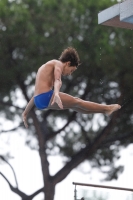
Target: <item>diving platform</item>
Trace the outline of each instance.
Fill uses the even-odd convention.
[[[126,0],[122,2],[114,5],[98,13],[98,24],[115,27],[129,29],[133,30],[133,0]]]

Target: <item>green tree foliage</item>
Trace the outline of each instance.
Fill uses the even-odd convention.
[[[72,77],[63,78],[63,82],[62,91],[87,100],[102,103],[118,103],[122,105],[122,109],[114,114],[109,119],[104,115],[105,126],[101,124],[102,115],[100,115],[97,124],[97,130],[94,129],[94,115],[84,115],[71,111],[52,111],[52,110],[41,112],[33,109],[29,117],[29,130],[28,134],[30,134],[38,139],[39,152],[42,166],[42,172],[45,186],[36,193],[45,192],[45,200],[53,200],[55,188],[56,184],[63,180],[70,172],[82,162],[87,159],[93,167],[98,167],[102,170],[104,165],[109,167],[107,179],[117,179],[119,172],[123,170],[122,166],[116,167],[115,162],[118,157],[119,148],[126,146],[133,142],[132,132],[133,128],[132,101],[133,97],[132,88],[133,83],[132,68],[133,61],[132,50],[133,45],[132,38],[133,30],[126,30],[98,25],[97,20],[98,12],[116,3],[115,1],[105,0],[98,1],[88,0],[90,1],[64,0],[60,1],[56,0],[9,0],[0,0],[0,83],[0,112],[13,121],[15,116],[19,116],[19,122],[20,120],[23,107],[15,102],[18,89],[23,95],[23,100],[28,101],[33,94],[34,89],[35,75],[39,67],[48,60],[58,58],[62,50],[68,46],[72,46],[77,49],[81,58],[81,65]],[[54,176],[50,176],[49,169],[48,156],[54,152],[62,155],[65,159],[64,167],[57,172]],[[19,191],[18,193],[10,188],[24,199],[32,199],[33,195],[29,196]],[[62,125],[59,129],[58,121],[60,120]],[[27,142],[31,147],[31,142]],[[21,122],[19,126],[23,126]]]

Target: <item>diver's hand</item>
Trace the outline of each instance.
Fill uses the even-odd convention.
[[[55,94],[53,98],[53,100],[51,104],[52,106],[54,103],[58,103],[56,104],[61,108],[59,109],[63,109],[63,107],[62,102],[58,94]]]
[[[28,128],[27,120],[27,116],[24,111],[22,114],[22,117],[25,127]]]

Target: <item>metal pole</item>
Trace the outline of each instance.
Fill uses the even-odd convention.
[[[77,193],[76,189],[76,185],[75,184],[74,195],[74,200],[77,200],[77,194],[75,193]]]

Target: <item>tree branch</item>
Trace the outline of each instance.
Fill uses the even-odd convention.
[[[60,182],[69,174],[71,170],[75,168],[86,159],[93,154],[104,140],[110,132],[109,130],[112,128],[116,118],[118,114],[119,113],[115,113],[112,117],[112,118],[108,124],[94,140],[91,144],[89,144],[83,149],[72,157],[70,161],[59,171],[52,177],[55,184],[59,183]]]
[[[42,188],[38,190],[28,197],[30,197],[32,199],[37,195],[42,192],[43,192],[44,188],[43,186]]]
[[[113,137],[104,141],[104,142],[101,144],[105,146],[105,145],[109,146],[109,144],[114,143],[116,141],[121,141],[131,138],[133,138],[133,133],[131,132],[123,134],[122,135]]]
[[[0,156],[1,159],[9,165],[13,173],[15,180],[15,182],[18,189],[18,184],[16,174],[11,164],[2,156]]]
[[[46,135],[46,139],[45,137],[46,141],[54,137],[59,133],[65,129],[73,120],[74,122],[74,120],[76,116],[77,112],[74,111],[70,117],[69,118],[66,124],[60,129],[57,131],[49,133],[51,134]]]
[[[2,172],[0,172],[0,175],[5,179],[9,186],[12,192],[16,193],[17,194],[24,200],[31,200],[37,195],[42,192],[43,192],[43,189],[45,188],[42,188],[38,190],[31,195],[27,195],[21,191],[17,188],[13,187],[12,185]]]
[[[0,175],[5,179],[9,186],[12,191],[17,194],[24,199],[26,199],[27,198],[28,200],[28,196],[29,195],[27,195],[21,191],[17,188],[13,187],[9,181],[3,174],[4,173],[0,172]]]

